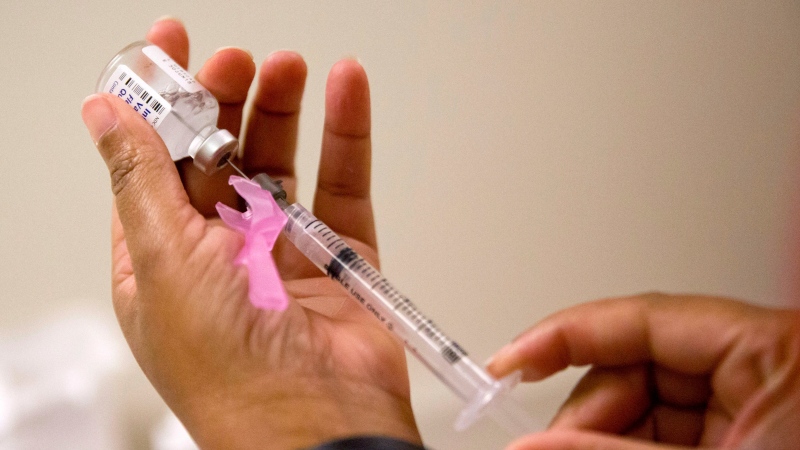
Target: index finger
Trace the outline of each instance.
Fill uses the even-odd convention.
[[[150,42],[158,46],[163,50],[175,61],[184,68],[188,68],[189,56],[189,44],[188,35],[182,22],[178,19],[170,17],[163,17],[155,21],[146,35],[146,39]]]
[[[631,365],[651,362],[680,373],[698,375],[711,373],[731,348],[746,336],[757,335],[759,327],[763,333],[771,326],[765,310],[738,302],[695,296],[672,297],[656,294],[629,298],[604,300],[576,306],[552,315],[523,334],[496,354],[488,369],[496,375],[502,375],[521,368],[527,381],[542,379],[570,365],[579,366],[589,364],[610,367]]]

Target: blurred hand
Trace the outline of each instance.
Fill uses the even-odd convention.
[[[157,133],[123,102],[105,94],[89,96],[82,107],[84,121],[109,169],[115,201],[112,217],[113,297],[116,314],[135,357],[148,378],[202,448],[302,448],[333,438],[357,434],[379,434],[420,442],[410,405],[407,369],[402,346],[286,241],[276,243],[274,255],[292,302],[285,312],[255,310],[248,301],[247,270],[232,262],[245,241],[214,216],[217,200],[235,207],[238,198],[227,182],[230,169],[209,178],[196,170],[188,159],[174,164]],[[345,59],[333,66],[327,80],[324,129],[314,212],[372,264],[378,266],[375,231],[370,196],[370,109],[368,81],[360,64]],[[294,158],[300,105],[307,69],[299,54],[279,51],[269,56],[261,67],[252,112],[248,114],[241,165],[250,176],[262,171],[283,180],[291,202],[295,194]],[[219,99],[221,110],[218,126],[237,135],[242,123],[243,106],[256,69],[251,55],[239,49],[225,48],[212,55],[195,77]],[[168,18],[155,23],[146,37],[186,68],[189,54],[188,38],[182,23]]]
[[[488,368],[493,375],[502,376],[521,368],[527,381],[541,380],[570,365],[591,365],[545,432],[524,437],[511,444],[511,449],[588,449],[601,450],[666,449],[675,446],[692,446],[755,449],[797,449],[800,443],[800,314],[796,311],[775,311],[719,298],[655,295],[605,300],[577,306],[555,314],[530,329],[496,354]]]

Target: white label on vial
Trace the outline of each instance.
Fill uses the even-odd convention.
[[[185,90],[190,93],[194,93],[204,89],[191,75],[171,58],[160,48],[154,45],[143,47],[142,52],[156,64],[165,72]]]
[[[156,129],[157,129],[164,119],[171,111],[171,105],[161,96],[138,76],[127,65],[119,65],[105,86],[104,91],[117,96],[122,99],[128,104]]]

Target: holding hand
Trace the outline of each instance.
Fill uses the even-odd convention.
[[[800,315],[797,311],[776,311],[718,298],[680,296],[653,295],[607,300],[580,305],[557,313],[533,327],[495,355],[488,371],[498,377],[522,368],[526,381],[541,380],[570,365],[592,365],[552,422],[548,431],[521,438],[510,446],[515,449],[595,449],[622,450],[675,448],[668,445],[756,449],[796,449],[800,443]]]
[[[90,96],[83,104],[83,119],[109,169],[115,197],[113,215],[113,297],[115,310],[130,348],[146,375],[202,448],[301,448],[339,437],[360,434],[380,434],[420,442],[410,405],[407,369],[402,346],[330,280],[326,278],[283,238],[277,242],[274,255],[292,302],[284,312],[256,310],[249,304],[247,270],[232,263],[243,243],[243,237],[225,226],[214,214],[218,200],[235,207],[239,199],[227,182],[230,169],[208,178],[186,160],[173,164],[158,134],[123,102],[104,94]],[[368,83],[362,67],[353,60],[343,60],[331,69],[326,88],[326,114],[314,212],[374,266],[378,266],[376,241],[370,196],[370,112]],[[270,56],[261,67],[253,111],[248,115],[241,166],[249,176],[262,171],[283,180],[291,203],[295,194],[294,159],[300,105],[307,69],[300,55],[280,51]],[[219,127],[238,135],[245,99],[256,70],[250,54],[229,47],[214,54],[195,77],[220,101]],[[188,39],[184,27],[175,20],[160,20],[146,36],[185,68],[188,62]]]

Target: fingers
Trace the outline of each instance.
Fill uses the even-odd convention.
[[[358,62],[351,60],[343,60],[334,65],[329,74],[326,88],[325,123],[317,187],[314,202],[314,214],[336,231],[359,240],[374,248],[377,246],[370,194],[371,146],[370,129],[371,125],[369,88],[366,74]]]
[[[301,56],[293,52],[282,51],[271,54],[262,64],[252,111],[248,120],[243,157],[244,170],[251,175],[261,172],[265,172],[274,177],[284,180],[284,186],[292,202],[294,197],[294,159],[296,148],[299,112],[307,73],[307,67]]]
[[[209,90],[219,102],[220,112],[216,127],[230,131],[233,135],[238,136],[241,124],[242,112],[255,72],[255,66],[251,54],[244,50],[236,48],[224,48],[219,50],[205,63],[196,76],[197,81]],[[238,196],[228,184],[228,177],[234,173],[232,168],[226,167],[211,176],[205,174],[195,167],[189,159],[179,163],[185,187],[193,205],[204,216],[216,216],[216,203],[220,201],[232,207],[236,207]]]
[[[91,136],[108,167],[120,222],[125,230],[125,239],[134,266],[138,273],[146,273],[151,262],[159,261],[162,256],[171,254],[178,242],[175,238],[184,234],[195,218],[200,218],[190,204],[168,152],[155,130],[134,111],[123,102],[107,94],[97,94],[86,98],[82,108],[82,116]]]
[[[496,354],[488,369],[495,377],[522,368],[526,380],[539,380],[569,365],[591,364],[602,369],[651,365],[652,374],[647,382],[654,402],[664,407],[662,413],[666,419],[659,421],[659,427],[674,424],[673,430],[654,428],[655,432],[675,440],[679,435],[690,436],[700,421],[695,409],[705,409],[723,417],[735,417],[766,383],[772,385],[790,361],[783,349],[793,332],[790,313],[764,309],[729,300],[705,297],[649,295],[624,299],[613,299],[585,304],[557,313],[538,324]],[[571,399],[572,405],[565,414],[573,417],[560,423],[591,421],[589,410],[609,409],[603,414],[628,414],[625,408],[642,409],[640,404],[603,399],[619,388],[614,380],[598,383],[577,399]]]
[[[241,125],[243,107],[247,98],[248,91],[255,75],[256,68],[251,54],[245,50],[233,47],[220,48],[204,65],[196,75],[196,79],[213,94],[220,104],[220,113],[217,126],[221,129],[227,129],[234,135],[238,136]]]
[[[526,436],[511,443],[505,450],[629,450],[665,450],[683,448],[656,444],[648,442],[594,432],[553,430]]]
[[[526,380],[539,380],[570,365],[592,364],[610,367],[652,362],[674,371],[691,375],[709,374],[729,348],[736,342],[744,328],[748,328],[758,316],[758,309],[741,303],[702,297],[668,297],[655,295],[621,299],[614,299],[583,304],[560,312],[544,320],[497,353],[488,369],[493,373],[500,376],[522,368]]]
[[[156,21],[146,35],[146,39],[150,42],[156,45],[166,52],[169,56],[184,68],[188,68],[189,54],[189,44],[188,35],[184,26],[180,20],[169,17],[164,17]]]
[[[658,382],[651,379],[649,365],[640,365],[620,368],[609,368],[593,367],[580,381],[556,415],[550,426],[551,430],[579,429],[634,436],[644,439],[683,445],[696,445],[704,428],[704,416],[709,395],[707,380],[703,380],[703,389],[695,389],[690,381],[682,385],[682,391],[694,391],[700,394],[690,402],[687,395],[685,404],[673,403],[656,395]]]
[[[551,423],[552,429],[568,429],[572,428],[587,429],[612,433],[620,433],[628,429],[646,413],[651,405],[647,369],[644,365],[621,368],[593,368],[585,375],[574,389]]]
[[[570,365],[585,365],[593,362],[603,365],[614,365],[635,364],[646,360],[648,351],[646,347],[648,340],[646,325],[643,316],[643,302],[626,302],[602,301],[577,306],[552,315],[530,329],[495,354],[487,368],[498,377],[522,368],[524,380],[533,381],[542,379]],[[611,364],[613,360],[617,360],[617,364]]]

